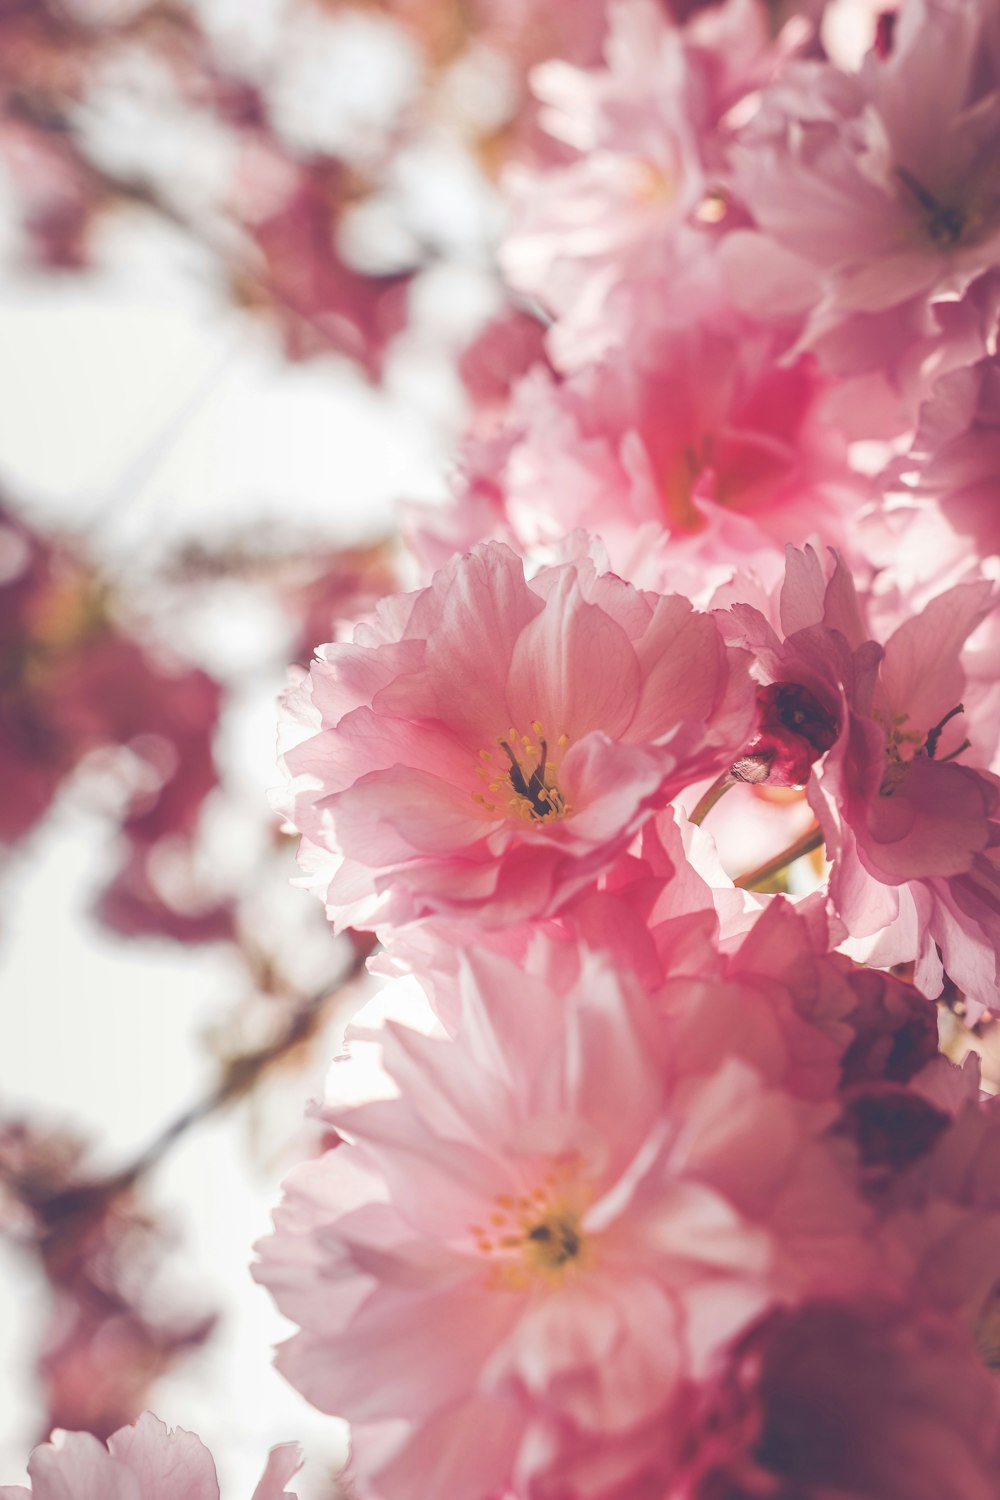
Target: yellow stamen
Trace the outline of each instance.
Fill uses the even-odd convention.
[[[489,1222],[502,1230],[492,1240],[479,1224],[469,1226],[478,1250],[491,1258],[489,1285],[496,1289],[527,1290],[541,1282],[552,1286],[594,1263],[594,1252],[581,1223],[582,1207],[587,1198],[571,1181],[577,1171],[574,1161],[547,1170],[542,1180],[544,1184],[514,1198],[507,1194],[495,1196],[493,1202],[506,1210],[517,1204],[520,1209],[517,1229],[503,1233],[502,1227],[507,1221],[507,1213],[494,1210],[489,1213]],[[563,1186],[557,1197],[553,1195],[552,1189],[562,1178]]]

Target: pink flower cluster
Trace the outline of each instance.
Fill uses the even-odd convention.
[[[997,548],[1000,285],[1000,17],[995,0],[904,0],[897,16],[854,7],[872,46],[855,73],[827,55],[834,8],[775,13],[754,0],[669,9],[650,0],[609,3],[604,65],[549,64],[535,74],[544,130],[509,183],[515,206],[502,260],[512,288],[547,315],[543,358],[520,317],[501,318],[466,367],[478,409],[450,508],[408,515],[425,585],[382,602],[347,641],[326,645],[289,693],[283,714],[284,812],[302,837],[300,864],[335,925],[374,931],[412,1009],[400,1019],[353,1026],[319,1109],[337,1146],[292,1172],[257,1274],[299,1329],[279,1353],[281,1369],[310,1402],[352,1424],[351,1482],[363,1500],[993,1500],[1000,1484],[1000,1113],[976,1071],[939,1053],[937,1001],[973,1025],[997,1004],[1000,943],[1000,559]]]

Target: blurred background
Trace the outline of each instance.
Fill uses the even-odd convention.
[[[588,0],[548,7],[531,0],[0,0],[0,1242],[0,1484],[22,1483],[29,1449],[57,1426],[106,1435],[147,1408],[200,1434],[216,1456],[224,1496],[249,1496],[271,1443],[300,1438],[308,1453],[302,1497],[333,1496],[344,1433],[288,1389],[269,1365],[282,1323],[247,1271],[285,1169],[322,1143],[304,1117],[359,995],[366,940],[331,935],[316,901],[292,887],[295,851],[270,810],[276,699],[291,669],[383,593],[412,583],[395,531],[399,503],[443,499],[471,382],[479,399],[507,378],[490,330],[535,325],[504,303],[493,260],[503,217],[497,183],[507,161],[532,149],[526,75],[542,57],[596,58],[601,6]]]

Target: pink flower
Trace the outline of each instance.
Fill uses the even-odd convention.
[[[800,1096],[817,1100],[831,1100],[840,1084],[842,1060],[854,1037],[851,1021],[858,1002],[848,961],[827,952],[825,924],[812,922],[778,898],[765,909],[736,949],[722,956],[712,933],[704,934],[702,954],[695,944],[677,945],[676,921],[660,940],[667,972],[664,983],[651,997],[664,1030],[663,1047],[667,1069],[676,1055],[690,1071],[699,1055],[707,1068],[724,1037],[726,1053],[747,1060],[762,1077]]]
[[[500,418],[514,381],[544,359],[544,325],[540,320],[511,305],[505,308],[485,325],[471,345],[463,353],[459,362],[459,370],[465,390],[474,407],[474,422],[479,429],[487,430]]]
[[[511,171],[508,182],[516,204],[514,226],[501,252],[505,277],[515,290],[541,302],[557,319],[558,362],[577,366],[606,352],[608,302],[626,284],[656,273],[705,189],[697,132],[697,86],[689,72],[681,35],[651,0],[631,0],[610,10],[606,69],[589,72],[553,61],[535,71],[533,85],[546,108],[542,118],[550,133],[573,148],[575,160],[539,172]]]
[[[232,906],[200,889],[190,876],[175,881],[182,899],[173,903],[158,886],[152,871],[172,858],[181,867],[193,849],[205,800],[219,781],[211,747],[222,701],[222,687],[204,672],[162,658],[120,628],[109,607],[106,587],[77,553],[38,534],[12,514],[0,509],[0,553],[4,553],[0,599],[0,842],[19,841],[42,815],[62,782],[89,752],[111,744],[125,746],[136,764],[131,786],[123,776],[122,829],[126,853],[121,866],[97,903],[107,924],[126,934],[165,934],[187,942],[225,939],[232,934]]]
[[[908,594],[937,580],[936,591],[967,573],[969,565],[1000,554],[1000,515],[994,503],[996,476],[1000,469],[1000,361],[995,358],[977,360],[947,373],[935,383],[929,397],[920,408],[916,432],[909,453],[891,464],[882,481],[894,492],[891,512],[882,519],[888,533],[885,541],[864,539],[872,560],[892,567],[897,586]]]
[[[337,925],[407,920],[432,912],[472,915],[487,926],[548,914],[613,861],[651,812],[683,786],[723,766],[746,731],[750,696],[741,653],[727,654],[716,623],[680,597],[641,593],[586,561],[551,568],[527,582],[515,554],[493,543],[447,565],[426,589],[381,604],[372,623],[358,628],[353,644],[328,646],[288,703],[285,724],[298,741],[284,758],[293,779],[288,814],[304,836],[301,857]]]
[[[821,1301],[771,1313],[734,1346],[713,1384],[704,1391],[690,1423],[689,1453],[683,1474],[665,1490],[665,1500],[872,1500],[991,1500],[1000,1486],[1000,1396],[994,1377],[982,1367],[968,1339],[948,1320],[916,1312],[908,1301],[863,1299],[856,1302]]]
[[[994,608],[994,587],[984,579],[954,587],[899,624],[883,647],[871,640],[847,568],[838,558],[828,581],[810,548],[799,554],[791,549],[780,604],[783,642],[757,609],[737,604],[732,611],[741,626],[734,638],[754,649],[764,679],[806,692],[817,705],[817,722],[836,730],[836,740],[813,767],[807,794],[821,824],[832,866],[829,887],[831,903],[853,938],[870,940],[868,957],[883,965],[917,959],[917,985],[934,994],[941,985],[941,964],[966,994],[975,1014],[995,996],[997,944],[1000,940],[1000,795],[995,779],[974,765],[992,755],[995,727],[984,724],[985,758],[966,735],[967,727],[978,739],[980,730],[963,716],[963,647],[969,634]]]
[[[793,903],[712,884],[691,862],[684,838],[700,831],[677,823],[669,808],[646,823],[635,847],[543,924],[529,921],[485,929],[436,917],[392,931],[371,969],[393,978],[418,973],[433,1011],[449,1035],[459,1028],[457,975],[465,953],[484,950],[517,964],[524,984],[534,984],[539,1008],[550,990],[579,982],[583,953],[597,953],[619,973],[633,975],[647,992],[651,1027],[665,1077],[717,1069],[723,1037],[727,1054],[750,1064],[762,1078],[801,1098],[832,1100],[848,1067],[852,1078],[906,1078],[937,1051],[935,1010],[921,994],[891,976],[867,973],[830,949],[843,930],[830,922],[820,898]]]
[[[695,873],[678,862],[657,888],[640,867],[631,882],[576,899],[560,916],[582,942],[608,955],[619,970],[634,968],[648,989],[665,1071],[671,1075],[677,1059],[685,1072],[716,1067],[721,1037],[727,1054],[751,1064],[761,1077],[803,1099],[830,1100],[846,1086],[906,1082],[938,1053],[936,1010],[917,990],[890,975],[864,970],[829,949],[842,933],[817,902],[770,898],[762,909],[721,924],[709,890],[697,893]],[[524,950],[516,956],[526,965],[530,955]]]
[[[907,1082],[938,1053],[936,1009],[922,994],[891,975],[863,969],[830,950],[830,924],[819,902],[792,903],[778,896],[741,919],[739,932],[722,933],[710,890],[679,862],[657,878],[646,861],[629,858],[633,870],[573,899],[542,931],[536,923],[479,932],[433,920],[395,933],[374,969],[393,977],[416,971],[437,1018],[450,1035],[460,1030],[459,973],[467,955],[485,950],[516,965],[539,1010],[552,990],[579,984],[588,949],[621,974],[634,975],[648,994],[649,1037],[666,1080],[716,1072],[722,1052],[749,1064],[764,1081],[800,1098],[830,1103],[847,1087]],[[679,837],[670,843],[675,854],[681,849]]]
[[[992,5],[986,0],[951,6],[934,0],[907,0],[898,13],[890,47],[875,48],[856,76],[819,63],[789,68],[768,95],[734,155],[736,190],[756,219],[760,234],[738,231],[723,251],[734,288],[741,288],[747,304],[769,316],[809,314],[804,343],[817,348],[832,337],[841,356],[850,346],[883,365],[933,329],[931,302],[960,297],[1000,256],[1000,212],[997,205],[995,162],[1000,136],[1000,103],[995,88],[997,64]],[[867,335],[877,329],[882,346]]]
[[[47,269],[81,270],[90,260],[89,231],[101,205],[103,182],[74,141],[65,134],[32,122],[29,113],[20,118],[10,109],[0,131],[0,156],[17,192],[18,205],[31,257]],[[12,56],[18,49],[18,37],[7,34],[4,41]]]
[[[681,29],[652,0],[622,0],[609,7],[605,68],[589,72],[554,61],[536,70],[532,81],[543,105],[542,124],[572,155],[540,170],[512,169],[507,180],[515,202],[514,224],[500,254],[508,284],[539,303],[557,319],[548,336],[549,353],[560,369],[577,369],[601,357],[641,329],[645,290],[680,306],[687,279],[698,280],[700,264],[713,245],[705,227],[725,210],[711,194],[711,171],[721,165],[725,113],[767,77],[777,63],[782,43],[773,45],[763,11],[737,0],[705,10]]]
[[[219,1500],[219,1488],[213,1457],[197,1436],[182,1429],[170,1429],[148,1411],[133,1426],[120,1429],[103,1444],[88,1433],[60,1433],[55,1440],[35,1449],[27,1465],[33,1487],[0,1487],[0,1500]],[[251,1500],[296,1500],[283,1487],[301,1465],[296,1444],[286,1445],[273,1449],[263,1477]]]
[[[462,957],[450,1002],[455,1038],[428,1037],[391,1023],[377,1037],[396,1096],[350,1108],[336,1106],[337,1067],[324,1115],[348,1143],[293,1172],[258,1274],[301,1330],[278,1354],[281,1369],[314,1405],[352,1420],[354,1469],[360,1483],[387,1500],[448,1493],[481,1500],[508,1486],[529,1497],[561,1493],[556,1480],[589,1454],[592,1493],[603,1493],[651,1460],[647,1427],[667,1419],[682,1381],[703,1375],[717,1350],[774,1300],[795,1300],[807,1286],[842,1287],[868,1274],[860,1205],[820,1137],[831,1111],[797,1103],[738,1060],[699,1060],[693,1074],[675,1057],[673,1082],[665,1080],[642,987],[585,953],[572,976],[557,946],[547,972],[474,950]]]
[[[878,970],[851,966],[850,981],[856,1000],[856,1006],[850,1017],[853,1039],[842,1060],[842,1078],[845,1086],[878,1081],[907,1083],[938,1055],[937,1011],[914,987]]]
[[[89,1143],[74,1134],[13,1119],[0,1124],[0,1232],[17,1240],[46,1284],[45,1309],[37,1329],[38,1344],[35,1377],[41,1408],[38,1424],[47,1432],[55,1428],[86,1431],[103,1440],[143,1411],[152,1383],[169,1372],[179,1358],[200,1348],[213,1332],[216,1320],[211,1310],[193,1310],[174,1283],[168,1252],[170,1234],[148,1207],[129,1193],[115,1192],[94,1180]]]
[[[406,285],[415,269],[411,263],[389,274],[366,274],[341,258],[336,230],[350,201],[349,173],[343,162],[328,156],[304,165],[279,145],[275,137],[249,127],[242,133],[242,154],[233,184],[231,212],[250,236],[264,268],[256,283],[259,304],[276,320],[285,339],[287,358],[300,359],[335,350],[357,361],[373,379],[381,373],[387,346],[407,323]]]
[[[960,495],[975,490],[994,479],[1000,466],[1000,359],[984,359],[944,375],[921,410],[918,428],[906,467],[917,470],[918,491],[939,496]],[[998,552],[996,518],[991,509],[980,504],[979,513],[969,518],[986,528],[981,552]]]
[[[471,446],[452,530],[456,538],[486,533],[510,541],[528,555],[543,555],[580,526],[603,541],[613,570],[640,586],[662,588],[685,571],[707,583],[709,567],[726,581],[737,558],[770,581],[778,579],[784,545],[820,534],[833,543],[844,540],[846,519],[857,511],[864,489],[847,464],[846,446],[823,407],[830,383],[820,377],[810,356],[787,365],[780,362],[789,342],[737,313],[715,294],[694,314],[667,324],[657,305],[649,307],[653,326],[601,361],[561,381],[540,367],[516,384],[505,431]],[[441,527],[437,509],[422,524]]]
[[[953,1316],[961,1323],[991,1369],[1000,1365],[1000,1302],[997,1269],[1000,1247],[1000,1115],[995,1096],[979,1100],[979,1075],[973,1059],[961,1069],[939,1057],[910,1083],[909,1092],[915,1103],[924,1106],[924,1120],[936,1117],[932,1135],[924,1128],[897,1134],[910,1156],[890,1164],[895,1169],[884,1176],[877,1202],[880,1222],[874,1232],[883,1264],[910,1299]],[[924,1134],[923,1150],[912,1142]]]

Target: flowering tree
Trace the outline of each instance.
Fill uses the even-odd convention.
[[[991,1049],[1000,985],[1000,445],[1000,10],[996,0],[903,0],[897,13],[854,0],[786,7],[753,0],[674,6],[643,0],[542,8],[491,0],[467,8],[431,1],[382,7],[427,53],[427,80],[357,185],[335,154],[292,160],[266,97],[238,88],[189,20],[169,35],[178,88],[221,117],[245,154],[236,235],[211,244],[232,271],[251,257],[259,296],[298,359],[332,345],[378,377],[406,320],[405,285],[419,266],[351,266],[314,216],[345,218],[384,187],[433,114],[446,54],[486,47],[505,60],[512,103],[483,169],[499,174],[508,214],[497,252],[506,299],[460,358],[468,422],[447,504],[403,507],[404,556],[388,547],[314,566],[286,556],[269,583],[294,601],[298,655],[280,711],[281,813],[299,840],[300,882],[323,902],[338,960],[318,994],[295,989],[254,941],[240,893],[163,880],[163,860],[196,845],[223,687],[126,632],[81,558],[11,514],[4,526],[20,559],[3,596],[10,661],[4,837],[19,841],[95,745],[129,749],[123,861],[100,906],[117,928],[235,945],[257,984],[285,1002],[270,1040],[231,1059],[200,1113],[222,1107],[311,1035],[329,994],[366,964],[381,988],[355,992],[344,1045],[312,1110],[323,1136],[290,1172],[253,1272],[295,1328],[276,1356],[282,1373],[316,1410],[351,1424],[345,1494],[390,1500],[996,1500],[1000,1477],[1000,1132]],[[87,1428],[34,1451],[29,1469],[35,1500],[215,1500],[215,1468],[201,1441],[139,1412],[158,1367],[211,1333],[211,1314],[163,1328],[135,1295],[113,1308],[143,1371],[92,1412],[49,1400],[49,1425]],[[79,1180],[72,1147],[11,1129],[0,1162],[33,1247],[75,1311],[70,1351],[86,1372],[109,1313],[96,1299],[101,1253],[125,1241],[150,1153],[110,1179]],[[129,185],[22,104],[7,149],[45,154],[48,197],[32,178],[24,212],[39,255],[75,262],[86,223]],[[30,61],[59,56],[78,88],[89,54],[120,35],[62,35],[48,6],[10,18]],[[254,1500],[278,1500],[299,1462],[290,1446],[274,1449]],[[148,181],[146,208],[180,215]],[[170,1126],[153,1157],[193,1122]]]

